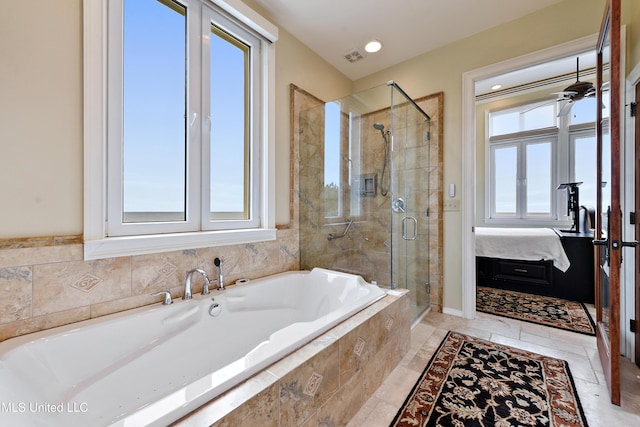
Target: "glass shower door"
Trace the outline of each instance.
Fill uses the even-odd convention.
[[[391,273],[392,287],[407,288],[411,293],[411,317],[414,321],[430,306],[429,209],[429,122],[421,112],[399,92],[397,88],[392,86],[391,128],[391,197],[390,201],[391,213]]]

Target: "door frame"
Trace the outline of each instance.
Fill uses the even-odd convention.
[[[624,283],[622,276],[623,227],[624,181],[623,176],[624,168],[622,163],[624,146],[623,130],[624,126],[624,97],[622,92],[623,70],[620,60],[622,54],[620,46],[621,39],[620,34],[621,19],[620,0],[607,0],[596,49],[598,54],[597,94],[596,101],[601,102],[604,84],[608,84],[607,90],[610,94],[610,117],[608,130],[603,131],[602,118],[602,110],[598,109],[596,131],[598,148],[597,169],[597,180],[603,182],[602,169],[602,149],[604,137],[608,136],[610,143],[610,200],[603,200],[598,186],[598,200],[596,210],[596,232],[593,238],[608,246],[594,246],[595,259],[598,265],[595,276],[596,290],[596,341],[600,361],[608,388],[611,403],[619,406],[621,398],[620,387],[621,381],[620,366],[622,342],[622,315],[621,311]],[[602,60],[608,45],[608,81],[603,80],[603,75],[606,71]],[[608,204],[607,213],[606,235],[602,236],[604,231],[602,213]],[[605,252],[607,256],[608,273],[602,273]],[[608,301],[603,302],[603,290],[608,290]],[[603,275],[607,275],[607,284],[603,285]],[[605,314],[605,304],[608,309]]]
[[[462,73],[462,204],[461,208],[462,224],[462,281],[461,285],[462,295],[462,317],[470,319],[476,318],[476,279],[475,256],[475,237],[474,228],[476,221],[476,201],[475,197],[476,183],[476,119],[475,82],[509,72],[540,64],[595,49],[598,39],[598,33],[552,47]]]
[[[636,226],[630,225],[628,221],[624,222],[623,232],[625,241],[640,240],[640,198],[635,198],[635,192],[640,189],[638,182],[640,178],[640,159],[635,159],[640,152],[637,147],[640,142],[640,121],[637,116],[635,120],[625,120],[625,138],[624,143],[625,170],[623,182],[625,186],[624,197],[624,206],[629,207],[623,212],[636,211]],[[627,259],[636,258],[636,262],[623,263],[623,276],[628,285],[623,288],[624,303],[620,308],[624,311],[623,320],[623,325],[629,325],[632,319],[640,320],[640,249],[625,249],[623,256]],[[636,344],[636,335],[640,335],[640,331],[634,335],[628,328],[623,328],[621,351],[637,364],[640,364],[640,345]],[[636,92],[636,86],[640,85],[640,63],[634,67],[625,80],[625,104],[640,101],[640,97]],[[624,112],[625,119],[630,115],[629,109],[625,107]],[[634,171],[639,176],[634,179],[632,172]],[[622,37],[624,41],[624,31]]]

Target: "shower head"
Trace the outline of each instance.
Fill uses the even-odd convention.
[[[384,131],[384,125],[380,123],[376,123],[372,126],[377,130],[378,130],[382,132]]]

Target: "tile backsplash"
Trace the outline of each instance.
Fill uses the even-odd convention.
[[[131,256],[84,261],[82,239],[77,236],[54,238],[0,240],[0,341],[22,335],[150,304],[160,303],[161,298],[150,294],[167,289],[175,298],[183,296],[186,273],[196,267],[203,268],[212,281],[218,277],[213,262],[215,256],[223,259],[225,284],[231,284],[241,278],[257,278],[281,272],[299,269],[299,246],[297,229],[278,230],[275,241],[188,250],[136,256]],[[202,278],[194,278],[194,293],[202,289]]]

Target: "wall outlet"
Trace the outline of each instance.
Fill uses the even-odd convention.
[[[443,203],[443,210],[446,211],[460,211],[460,200],[451,199],[449,200],[445,200]]]

